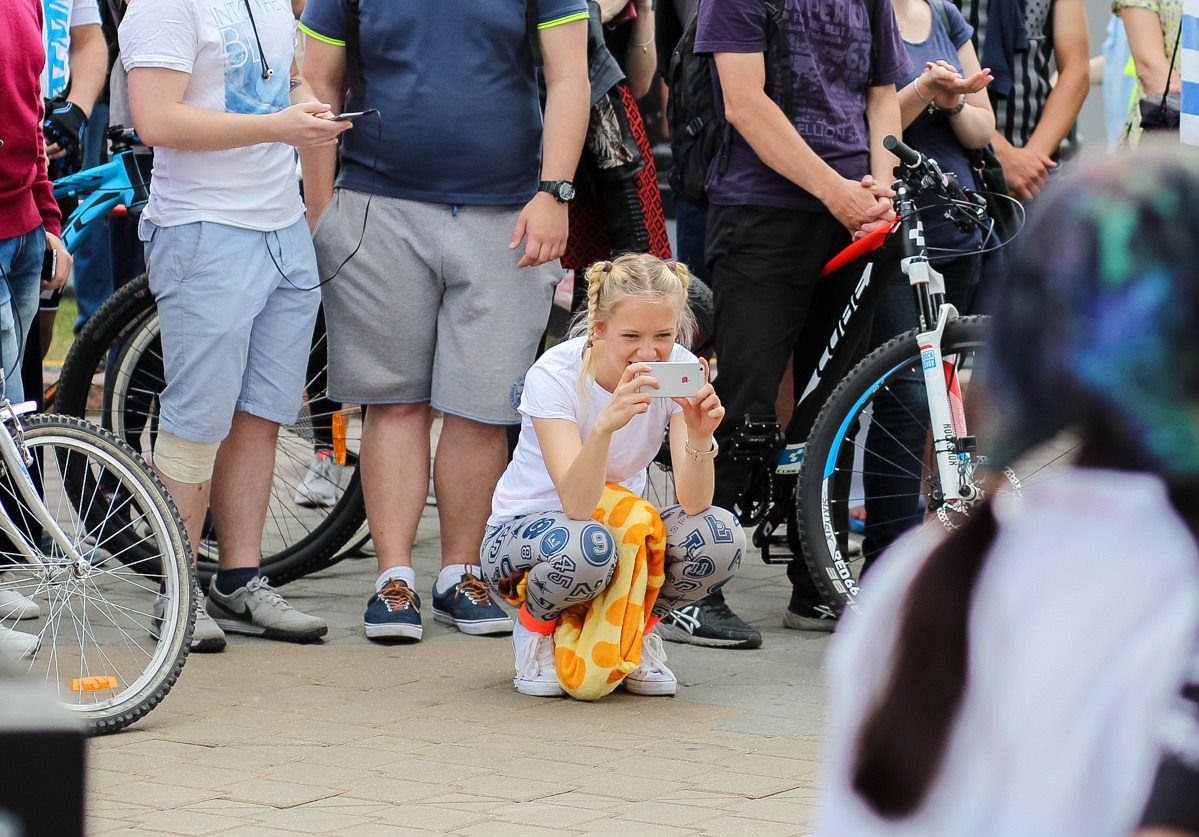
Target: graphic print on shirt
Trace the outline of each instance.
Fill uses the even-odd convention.
[[[258,38],[265,38],[268,17],[283,13],[291,17],[291,8],[279,0],[252,0],[256,17],[252,24],[246,0],[230,0],[210,10],[224,47],[225,108],[229,113],[252,114],[274,113],[290,105],[288,82],[290,66],[283,66],[283,58],[267,56],[265,66],[253,24],[258,24]],[[270,78],[263,79],[268,64],[273,73]]]
[[[73,0],[43,0],[46,63],[42,75],[43,97],[52,98],[63,92],[69,79],[69,62],[70,22]]]
[[[794,121],[800,134],[817,151],[861,146],[866,141],[864,120],[861,114],[829,113],[829,102],[840,102],[845,95],[829,92],[835,90],[863,90],[870,79],[871,67],[870,25],[864,3],[821,3],[807,10],[786,3],[783,13],[782,33],[793,44],[807,43],[813,48],[791,51],[792,79],[787,79],[784,70],[777,73],[776,84],[793,84]]]

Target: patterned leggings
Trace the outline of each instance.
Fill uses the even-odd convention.
[[[549,622],[571,605],[592,600],[607,586],[617,566],[617,545],[606,527],[594,521],[571,520],[561,510],[528,515],[496,527],[489,527],[480,550],[483,577],[494,590],[500,581],[516,573],[528,572],[526,608],[534,618]],[[665,580],[651,614],[657,618],[717,591],[740,566],[746,543],[743,529],[734,514],[714,506],[695,517],[686,515],[678,504],[660,511],[667,532]]]

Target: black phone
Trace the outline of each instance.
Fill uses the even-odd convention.
[[[51,248],[45,251],[42,268],[41,277],[41,282],[50,282],[54,279],[57,269],[57,259],[58,261],[57,251]]]
[[[365,116],[371,114],[378,113],[378,111],[374,109],[369,109],[365,111],[353,112],[346,112],[330,117],[330,121],[344,121]]]

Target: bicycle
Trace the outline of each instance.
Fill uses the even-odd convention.
[[[854,242],[823,267],[822,280],[844,292],[837,304],[843,312],[829,332],[805,340],[796,351],[795,368],[810,372],[785,431],[776,416],[747,416],[728,444],[728,455],[749,468],[735,509],[767,564],[801,558],[826,604],[836,614],[855,604],[864,562],[862,542],[885,527],[906,528],[932,517],[948,528],[994,490],[1019,491],[1023,480],[1055,461],[1026,462],[1021,476],[1009,468],[998,482],[984,482],[985,463],[966,421],[976,412],[968,395],[970,375],[987,343],[987,317],[962,317],[945,299],[944,280],[930,264],[917,200],[936,197],[945,221],[983,230],[983,248],[1007,244],[992,241],[993,226],[986,217],[987,198],[962,188],[935,163],[891,136],[884,143],[901,161],[895,170],[896,217],[890,224]],[[874,275],[882,264],[899,263],[913,290],[921,325],[858,360],[885,283]],[[894,520],[879,501],[905,502],[912,510],[906,519]]]
[[[281,428],[276,450],[274,479],[263,538],[261,568],[279,586],[335,562],[366,540],[365,511],[357,469],[357,454],[361,428],[361,408],[332,403],[325,397],[326,359],[323,328],[314,333],[303,406],[296,423]],[[150,459],[157,430],[158,394],[166,387],[157,310],[144,273],[117,290],[86,323],[67,356],[54,395],[54,409],[61,414],[93,419]],[[117,126],[107,132],[116,153],[114,161],[60,180],[55,185],[55,195],[87,194],[65,226],[64,241],[70,250],[110,212],[138,214],[149,197],[130,147],[138,141],[132,129]],[[198,549],[197,573],[205,586],[217,567],[216,534],[208,524]]]
[[[188,655],[198,601],[189,543],[174,505],[162,484],[139,456],[116,437],[77,418],[49,415],[19,418],[36,407],[33,401],[14,406],[0,393],[0,589],[11,594],[0,607],[0,655],[20,659],[23,668],[53,689],[58,701],[82,720],[93,735],[122,729],[152,710],[173,687]]]

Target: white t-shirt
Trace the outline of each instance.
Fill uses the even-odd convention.
[[[586,337],[577,337],[560,343],[543,354],[526,374],[519,410],[522,416],[520,437],[511,462],[496,487],[489,525],[498,525],[528,514],[561,509],[561,501],[546,466],[531,418],[567,419],[578,424],[581,441],[586,439],[598,415],[611,398],[611,394],[589,377],[585,384],[586,399],[581,398],[578,385]],[[628,424],[613,434],[610,444],[605,482],[621,485],[638,494],[642,493],[646,480],[646,468],[660,449],[670,418],[682,409],[671,398],[653,398],[648,412],[633,417]],[[697,357],[677,343],[670,356],[669,361],[695,361]]]
[[[41,76],[42,94],[47,98],[53,98],[64,91],[70,79],[70,57],[71,29],[78,26],[102,24],[97,0],[43,0],[43,36],[46,55],[46,63]]]
[[[245,114],[268,114],[289,107],[289,82],[296,28],[290,3],[285,0],[252,0],[253,22],[243,0],[141,0],[130,4],[119,31],[122,61],[126,71],[141,67],[165,68],[190,74],[182,103],[209,110]],[[143,216],[160,227],[201,221],[211,221],[265,232],[289,226],[303,216],[292,147],[282,143],[265,143],[236,149],[197,152],[170,148],[156,148],[150,198]],[[263,54],[273,77],[264,80]],[[252,23],[256,24],[261,54]]]
[[[1000,530],[974,591],[969,624],[969,681],[944,761],[922,808],[912,818],[894,823],[877,818],[850,785],[856,733],[871,699],[884,688],[907,589],[940,535],[929,528],[901,540],[873,569],[860,601],[860,612],[847,615],[832,640],[827,660],[830,714],[819,833],[826,836],[1007,837],[1121,837],[1133,832],[1147,800],[1173,708],[1199,638],[1199,555],[1189,531],[1170,506],[1164,484],[1154,476],[1069,467],[1041,484],[1024,487],[1022,500],[1005,494],[994,507]]]

